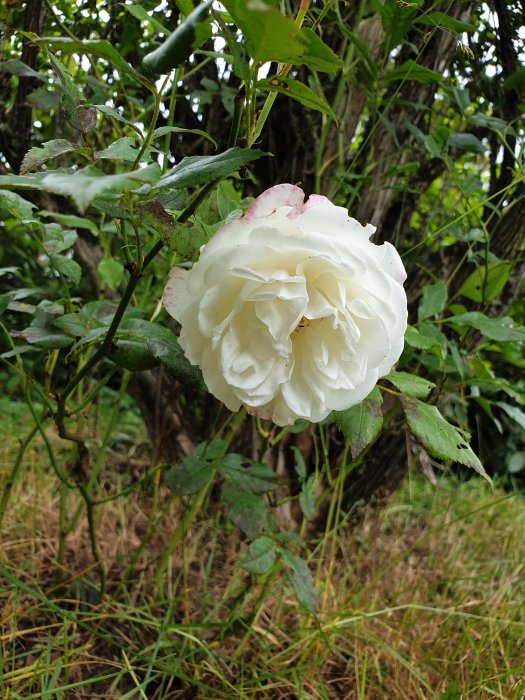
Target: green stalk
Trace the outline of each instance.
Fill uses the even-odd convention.
[[[162,582],[162,578],[174,549],[177,545],[184,537],[200,510],[210,490],[214,483],[214,474],[210,479],[196,495],[194,498],[190,508],[186,511],[180,523],[168,541],[165,547],[155,571],[154,579],[156,584],[159,589]],[[223,457],[227,452],[235,434],[242,423],[246,415],[245,409],[241,409],[234,417],[224,442],[222,453]]]
[[[65,546],[67,534],[66,523],[67,500],[68,488],[61,482],[59,489],[59,503],[58,526],[57,566],[56,570],[55,579],[57,583],[61,583],[62,579],[61,575],[65,568],[64,562],[65,556]]]
[[[278,93],[275,91],[268,94],[262,109],[255,125],[253,133],[248,137],[248,147],[251,147],[259,138],[275,101]],[[295,20],[295,24],[299,29],[302,25],[311,0],[302,0]],[[282,77],[286,77],[292,68],[291,64],[278,64],[277,76]],[[255,94],[255,87],[252,92]],[[249,124],[247,129],[250,129]]]
[[[154,94],[154,107],[153,114],[146,137],[136,158],[131,169],[133,171],[137,168],[145,151],[151,142],[158,118],[162,93],[166,84],[169,79],[167,75],[159,91]]]
[[[36,425],[21,443],[17,453],[15,461],[6,481],[4,482],[2,496],[0,502],[0,530],[1,530],[3,518],[15,483],[19,473],[22,461],[27,449],[33,438],[38,431],[38,425]]]
[[[214,483],[213,476],[196,495],[193,500],[190,507],[186,510],[179,524],[168,540],[163,551],[155,570],[154,579],[156,587],[160,589],[163,577],[174,549],[185,536],[189,528],[200,511],[205,500]]]
[[[236,145],[245,101],[245,91],[242,86],[234,100],[234,111],[228,143],[228,149],[232,148]]]
[[[175,71],[171,88],[169,105],[168,116],[166,122],[167,127],[173,125],[178,83],[181,75],[181,68],[179,67]],[[163,164],[162,171],[164,174],[167,170],[168,164],[168,155],[171,138],[171,133],[166,133],[164,140],[164,144],[162,149],[163,153]]]
[[[104,596],[106,587],[106,572],[104,564],[98,545],[96,534],[94,514],[94,505],[90,498],[89,494],[84,484],[79,483],[78,488],[84,500],[86,508],[91,549],[94,558],[96,562],[99,573],[100,587],[99,591],[101,600]]]
[[[114,404],[113,411],[96,457],[95,462],[91,470],[88,482],[86,486],[86,492],[90,495],[104,463],[105,452],[111,436],[120,414],[120,405],[131,377],[131,373],[126,371],[122,380],[116,400]],[[82,512],[82,505],[80,502],[67,528],[68,533],[74,529]],[[116,366],[112,373],[117,369]]]

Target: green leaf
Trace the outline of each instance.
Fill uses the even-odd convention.
[[[418,6],[420,2],[401,3],[396,0],[385,0],[382,6],[380,13],[385,36],[384,45],[384,53],[387,55],[401,43],[412,26],[414,16],[418,13]]]
[[[49,87],[46,85],[37,88],[26,97],[26,104],[33,109],[45,111],[51,110],[55,110],[60,106],[61,98],[61,91],[57,86]]]
[[[383,77],[383,81],[388,82],[399,80],[410,80],[419,82],[423,84],[429,84],[434,82],[441,83],[443,79],[442,75],[424,66],[417,64],[413,59],[407,59],[403,64],[388,71]]]
[[[57,329],[68,335],[75,338],[84,336],[91,330],[99,325],[97,321],[88,316],[84,316],[79,313],[72,313],[68,314],[65,314],[52,321],[52,326]]]
[[[503,119],[477,112],[474,115],[470,115],[469,120],[473,122],[476,126],[483,127],[487,127],[498,133],[504,133],[510,131],[511,129],[510,125]]]
[[[433,348],[436,344],[433,340],[422,335],[416,327],[409,325],[406,330],[405,335],[405,341],[408,345],[417,349],[427,350]]]
[[[45,224],[45,230],[43,244],[45,251],[49,254],[57,254],[72,247],[77,239],[77,234],[75,231],[63,229],[59,224],[52,223],[50,224]]]
[[[262,2],[254,3],[249,7],[245,0],[224,0],[224,5],[243,34],[248,52],[255,63],[263,63],[267,61],[275,61],[287,64],[299,63],[305,48],[298,36],[300,31],[293,21],[280,13],[278,9]]]
[[[490,481],[480,461],[457,428],[448,423],[439,411],[436,406],[426,404],[416,399],[402,396],[401,401],[407,420],[409,429],[429,454],[437,458],[460,463],[475,470],[479,474]]]
[[[119,193],[113,195],[110,191],[94,198],[90,205],[93,208],[112,218],[118,218],[124,220],[129,220],[131,215],[129,211],[126,207],[126,203],[122,201],[122,197]]]
[[[469,89],[453,86],[451,89],[451,93],[459,108],[464,111],[470,106],[471,102]]]
[[[11,301],[11,297],[9,293],[5,293],[0,295],[0,316],[4,315],[3,314],[7,309]]]
[[[34,311],[34,316],[29,326],[22,331],[13,331],[11,334],[14,338],[21,339],[37,347],[45,349],[55,349],[70,346],[74,340],[70,337],[57,331],[53,326],[53,322],[57,316],[63,314],[64,308],[61,304],[55,304],[47,300],[43,300],[38,305]]]
[[[175,377],[184,384],[195,387],[201,385],[201,375],[199,370],[190,364],[179,345],[177,336],[168,329],[158,324],[138,318],[128,318],[123,321],[117,335],[117,351],[110,354],[110,358],[120,365],[132,371],[136,371],[153,367],[160,363]]]
[[[39,174],[19,175],[0,175],[0,188],[8,190],[36,190],[43,189],[41,183],[46,174],[47,173],[37,173]]]
[[[450,317],[445,320],[447,323],[461,327],[465,327],[474,328],[484,335],[488,339],[504,342],[525,341],[525,326],[516,326],[512,318],[508,317],[490,318],[480,312],[468,312],[463,314]]]
[[[96,125],[97,115],[96,109],[86,105],[86,101],[81,91],[63,64],[49,51],[48,53],[52,66],[60,81],[62,86],[62,95],[61,104],[66,121],[76,130],[83,134],[85,134],[94,129]]]
[[[355,34],[347,29],[343,26],[341,30],[345,36],[349,39],[356,48],[362,59],[358,65],[364,67],[364,76],[367,86],[373,84],[377,77],[377,67],[370,53],[369,47]]]
[[[484,154],[488,147],[485,146],[474,134],[458,132],[448,137],[447,144],[450,147],[459,149],[468,152],[472,152],[482,154]]]
[[[166,211],[156,197],[139,204],[135,208],[135,212],[140,216],[143,223],[150,226],[160,237],[164,243],[171,251],[175,252],[184,260],[196,260],[201,246],[209,240],[211,233],[207,228],[200,226],[196,217],[193,222],[180,223]]]
[[[387,380],[400,390],[404,395],[415,398],[424,398],[430,393],[431,389],[435,387],[435,383],[418,376],[401,371],[393,371],[383,378]]]
[[[314,584],[314,580],[306,562],[301,558],[288,552],[287,550],[279,548],[279,552],[283,561],[287,575],[293,588],[298,601],[305,610],[312,615],[315,615],[317,606],[317,593]]]
[[[268,466],[261,463],[250,461],[249,466],[245,468],[246,459],[242,456],[238,454],[228,454],[216,462],[216,467],[221,475],[235,483],[237,487],[243,491],[257,494],[267,492],[273,490],[277,485],[276,477],[272,469]]]
[[[136,188],[142,183],[155,184],[160,176],[160,167],[156,163],[132,172],[113,175],[105,175],[94,167],[90,166],[81,170],[69,173],[59,172],[48,174],[41,180],[37,189],[43,189],[58,194],[70,196],[74,201],[80,211],[84,212],[93,199],[102,193],[111,191],[126,192]]]
[[[93,105],[97,110],[106,115],[110,116],[114,119],[131,127],[137,132],[141,139],[145,138],[144,137],[140,128],[127,119],[117,110],[111,107],[104,105]]]
[[[139,327],[142,333],[146,334],[146,342],[152,357],[159,361],[167,371],[184,385],[194,389],[203,386],[201,373],[198,368],[190,364],[179,344],[178,337],[170,330],[158,324],[137,319],[133,322],[135,328]]]
[[[306,547],[306,544],[303,538],[295,532],[288,532],[284,531],[276,534],[276,540],[282,543],[302,547]]]
[[[304,84],[290,77],[272,76],[271,78],[258,81],[256,84],[257,89],[265,91],[275,91],[285,95],[299,102],[307,107],[321,112],[328,115],[335,121],[336,117],[325,99],[314,92]]]
[[[302,419],[297,419],[293,425],[289,428],[289,432],[293,434],[301,433],[308,429],[310,425],[309,421]]]
[[[511,405],[504,402],[494,402],[500,408],[522,428],[525,430],[525,412],[520,409],[516,406]]]
[[[431,134],[423,136],[423,143],[425,150],[429,153],[432,158],[440,158],[441,156],[442,150],[441,146],[435,139]]]
[[[40,80],[46,82],[47,80],[47,76],[41,74],[20,60],[16,59],[12,59],[0,62],[0,71],[21,77],[28,77]]]
[[[460,21],[440,11],[437,11],[429,13],[422,13],[413,21],[433,27],[441,27],[460,34],[464,32],[472,32],[476,31],[476,27],[472,24]]]
[[[236,485],[230,482],[226,482],[223,486],[222,493],[222,500],[228,509],[230,519],[251,539],[256,539],[267,525],[267,515],[262,497],[251,493],[247,493],[238,489]]]
[[[30,344],[43,349],[57,349],[67,347],[72,344],[73,339],[67,335],[53,331],[53,330],[36,326],[30,326],[20,332],[13,332],[11,336],[24,340]]]
[[[123,265],[113,258],[103,258],[98,265],[98,271],[102,280],[107,287],[112,290],[116,290],[122,281],[124,273]]]
[[[136,143],[136,139],[131,137],[122,137],[113,142],[105,149],[101,151],[95,151],[94,156],[95,160],[108,159],[132,162],[134,163],[140,150],[134,145]]]
[[[80,265],[75,261],[65,256],[53,253],[49,255],[49,260],[51,267],[78,286],[81,280],[82,272]]]
[[[17,355],[23,354],[34,350],[34,347],[26,344],[27,345],[17,345],[13,347],[9,350],[0,354],[0,358],[9,359],[7,358],[13,357]]]
[[[161,137],[169,133],[189,133],[200,136],[207,139],[213,144],[216,149],[218,148],[218,143],[206,132],[202,130],[198,129],[189,129],[180,127],[168,126],[163,126],[165,127],[160,127],[154,130],[152,137],[153,140]]]
[[[74,39],[67,37],[37,37],[32,39],[33,43],[58,49],[65,54],[84,53],[93,55],[108,61],[119,71],[128,75],[152,92],[156,92],[154,85],[137,71],[123,58],[109,41],[97,39],[82,40]]]
[[[506,285],[510,275],[512,267],[512,263],[508,262],[492,262],[485,266],[476,268],[463,283],[457,293],[478,303],[486,303],[496,298]]]
[[[240,204],[242,196],[241,192],[237,191],[231,180],[222,180],[215,190],[217,205],[217,210],[220,220],[223,221],[230,218],[234,214],[242,211]]]
[[[55,219],[60,223],[65,226],[88,230],[96,236],[99,236],[99,230],[96,224],[88,218],[81,217],[74,215],[69,215],[48,211],[40,211],[39,214],[42,217],[51,217]]]
[[[298,27],[293,20],[286,17],[276,8],[262,1],[248,5],[245,0],[225,0],[224,5],[243,34],[248,52],[256,64],[273,61],[289,64],[302,64],[314,70],[329,72],[339,69],[342,63],[335,53],[312,30]]]
[[[33,210],[37,208],[36,205],[26,200],[16,193],[8,190],[0,190],[0,210],[6,210],[13,216],[22,221],[34,220]]]
[[[226,440],[214,440],[210,442],[204,441],[198,444],[195,449],[193,455],[203,458],[211,462],[222,457],[227,447]]]
[[[178,189],[199,186],[234,173],[244,164],[255,160],[267,154],[259,150],[249,149],[232,148],[220,154],[208,156],[192,156],[183,158],[181,162],[160,178],[159,182],[155,185],[155,189],[161,189],[165,188]]]
[[[342,61],[333,51],[328,45],[324,43],[318,35],[310,28],[303,27],[300,31],[299,37],[304,46],[304,52],[301,57],[301,64],[305,65],[312,70],[324,72],[333,72],[339,70],[342,66]]]
[[[294,454],[295,466],[295,470],[300,480],[301,481],[305,481],[307,473],[305,464],[304,459],[301,452],[297,446],[291,446],[291,450],[292,450]]]
[[[272,541],[269,537],[264,536],[256,539],[249,545],[248,550],[239,565],[253,574],[260,575],[264,575],[271,569],[275,562],[276,558],[276,552],[275,547]]]
[[[186,457],[180,462],[172,466],[167,472],[164,479],[167,486],[174,493],[179,496],[184,496],[196,493],[202,489],[210,480],[214,471],[213,466],[207,461],[193,455]]]
[[[244,42],[239,42],[236,31],[232,31],[226,24],[223,29],[223,36],[226,42],[232,58],[229,62],[232,64],[232,70],[235,76],[246,83],[251,80],[251,72],[249,62],[249,58],[247,54]]]
[[[299,504],[304,515],[308,520],[312,519],[315,514],[316,509],[315,506],[315,498],[317,483],[317,475],[313,472],[303,484],[299,497]]]
[[[409,325],[405,333],[405,342],[413,348],[436,351],[443,360],[446,356],[447,350],[447,339],[445,335],[438,330],[431,324],[427,322],[421,322],[418,329]]]
[[[44,143],[40,146],[36,146],[30,149],[24,157],[20,169],[20,174],[23,175],[27,173],[38,169],[41,165],[50,160],[63,154],[73,152],[79,149],[79,146],[65,139],[54,139]]]
[[[381,430],[383,422],[383,418],[381,410],[382,398],[379,390],[376,386],[365,400],[360,403],[344,411],[338,411],[334,412],[334,416],[336,425],[350,443],[352,457],[356,458],[367,446],[373,442]]]
[[[125,333],[119,333],[119,338],[115,343],[114,347],[109,355],[109,359],[119,366],[129,371],[134,372],[143,371],[158,366],[159,362],[152,355],[146,342],[142,339],[135,339],[131,333],[127,334],[130,337],[123,337]],[[96,331],[93,337],[97,337]],[[88,336],[84,338],[87,340]]]
[[[444,309],[448,298],[448,293],[446,285],[441,281],[434,284],[430,285],[424,287],[422,297],[418,309],[418,318],[420,321],[431,317],[437,317]]]
[[[157,32],[164,35],[170,35],[170,30],[165,27],[156,19],[154,17],[150,16],[144,7],[138,4],[123,4],[124,9],[141,22],[146,22],[152,26]]]

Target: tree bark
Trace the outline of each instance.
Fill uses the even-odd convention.
[[[32,128],[32,108],[27,102],[28,94],[39,84],[35,78],[28,76],[20,76],[14,105],[9,114],[5,113],[4,108],[0,108],[1,120],[5,127],[0,130],[0,149],[14,172],[18,173],[21,163],[31,144]],[[23,28],[26,32],[34,32],[40,36],[45,14],[45,7],[42,0],[27,0]],[[31,44],[29,40],[24,40],[24,44],[21,57],[22,62],[31,68],[35,70],[39,47]]]

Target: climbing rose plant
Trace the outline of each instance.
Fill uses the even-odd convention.
[[[165,309],[181,324],[180,344],[191,363],[200,366],[207,389],[234,412],[244,405],[250,413],[284,427],[300,418],[315,422],[323,420],[332,410],[344,410],[364,400],[380,377],[388,374],[402,352],[407,320],[407,301],[403,283],[407,276],[399,254],[391,244],[374,245],[369,239],[375,228],[370,225],[364,227],[324,196],[312,195],[305,203],[303,190],[288,183],[269,188],[252,203],[245,215],[224,225],[203,248],[198,262],[189,271],[177,266],[172,269],[164,294]]]

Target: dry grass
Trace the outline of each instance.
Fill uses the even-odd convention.
[[[0,685],[2,698],[147,698],[151,700],[175,698],[329,698],[335,700],[397,698],[501,698],[519,700],[525,696],[525,505],[522,496],[493,491],[477,480],[462,485],[444,478],[437,488],[419,478],[407,484],[386,509],[368,510],[355,528],[333,532],[312,545],[310,563],[319,590],[320,610],[317,620],[305,615],[285,579],[279,572],[257,581],[237,566],[246,544],[215,508],[208,508],[173,551],[166,575],[155,575],[155,565],[184,513],[184,504],[155,487],[155,476],[124,496],[96,506],[97,541],[109,575],[108,595],[99,603],[96,592],[97,570],[93,563],[84,514],[66,538],[63,553],[58,551],[60,510],[71,516],[81,501],[75,493],[63,490],[46,466],[41,441],[35,438],[14,486],[2,533],[0,581],[1,658]],[[105,497],[118,494],[130,481],[109,464],[103,477]],[[9,471],[17,441],[4,440],[0,477]]]

